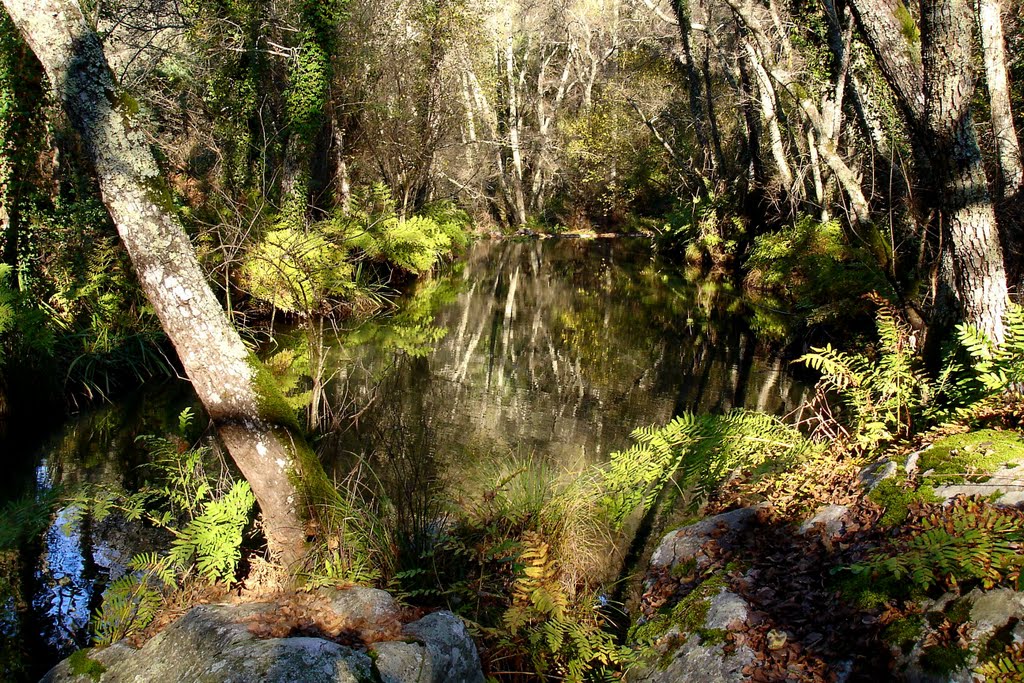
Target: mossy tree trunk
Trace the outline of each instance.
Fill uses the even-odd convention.
[[[249,352],[219,305],[203,275],[188,237],[169,207],[169,193],[159,177],[158,167],[141,133],[131,127],[129,98],[117,89],[99,38],[87,23],[75,0],[3,0],[4,5],[40,62],[91,157],[104,202],[127,249],[142,286],[197,393],[237,466],[250,484],[261,508],[271,555],[291,568],[303,558],[306,531],[300,513],[300,481],[318,481],[324,474],[289,421],[288,412],[275,409],[281,400],[272,384],[261,380],[262,368]]]

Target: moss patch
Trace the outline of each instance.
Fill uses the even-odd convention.
[[[629,642],[643,646],[650,646],[665,636],[675,627],[684,638],[690,634],[698,634],[704,644],[712,645],[723,642],[727,634],[717,629],[705,629],[704,625],[709,611],[711,598],[726,586],[725,579],[719,576],[711,576],[689,593],[674,606],[644,623],[631,627],[628,638]]]
[[[107,669],[103,664],[89,657],[89,650],[82,649],[77,651],[70,656],[67,661],[70,671],[75,676],[87,676],[93,680],[98,681]]]
[[[925,671],[935,674],[947,674],[958,670],[966,666],[970,658],[970,650],[952,646],[934,646],[924,650],[921,659],[921,665]]]
[[[868,498],[886,510],[880,520],[882,526],[890,527],[901,523],[906,520],[911,504],[926,502],[939,502],[939,498],[935,495],[934,490],[930,485],[925,485],[915,489],[906,482],[895,478],[891,478],[879,482]]]
[[[922,471],[933,470],[930,480],[937,483],[962,483],[966,481],[984,481],[986,477],[1004,466],[1012,467],[1024,463],[1024,440],[1017,431],[984,429],[941,439],[920,455],[919,466]]]
[[[895,621],[886,628],[883,634],[884,641],[899,649],[905,654],[910,652],[914,644],[923,632],[924,621],[920,615],[911,615]]]

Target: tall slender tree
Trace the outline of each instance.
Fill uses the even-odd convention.
[[[323,477],[323,471],[303,443],[273,385],[262,381],[262,368],[249,352],[219,305],[203,275],[192,246],[178,219],[168,208],[168,194],[152,154],[140,132],[132,127],[128,97],[117,88],[99,39],[74,0],[2,0],[5,7],[43,67],[90,156],[104,202],[128,252],[140,282],[197,393],[237,466],[250,484],[262,510],[270,553],[290,567],[302,560],[305,540],[300,481],[311,482]]]

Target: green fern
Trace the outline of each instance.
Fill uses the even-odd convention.
[[[916,524],[909,524],[910,534],[896,540],[864,562],[852,566],[851,570],[856,574],[892,576],[898,580],[908,579],[921,590],[928,590],[939,583],[951,588],[969,582],[979,583],[986,589],[1005,582],[1016,584],[1024,558],[1021,552],[1021,544],[1024,539],[1024,513],[1014,510],[997,508],[968,499],[959,499],[950,507],[928,513]]]
[[[829,345],[813,349],[798,360],[821,374],[817,389],[817,400],[829,406],[828,414],[836,414],[856,445],[867,450],[890,439],[909,435],[935,394],[934,388],[922,368],[911,331],[891,304],[875,297],[878,307],[876,318],[879,341],[874,360],[862,354],[838,351]]]
[[[178,531],[172,545],[169,555],[179,567],[186,568],[194,562],[198,574],[211,581],[229,581],[233,579],[240,556],[242,532],[249,522],[255,499],[247,482],[239,481],[234,483],[229,491],[221,497],[206,501],[203,512]]]
[[[1003,653],[991,660],[983,663],[975,669],[974,673],[983,677],[984,683],[1019,683],[1024,680],[1024,643],[1014,643],[1007,646]]]
[[[177,579],[169,556],[159,557],[155,552],[136,555],[129,563],[129,573],[109,585],[104,592],[102,604],[92,618],[93,643],[98,646],[108,645],[141,632],[151,623],[162,607],[164,591],[177,587]]]
[[[772,416],[740,410],[721,416],[684,413],[663,427],[646,427],[635,430],[632,435],[635,445],[626,450],[613,453],[603,475],[606,492],[605,506],[614,524],[621,524],[636,508],[648,511],[663,488],[671,483],[686,495],[691,505],[696,506],[722,481],[734,471],[758,466],[768,461],[795,460],[818,446],[805,439],[800,433]]]
[[[1024,307],[1011,303],[1003,319],[1005,333],[1003,343],[997,346],[982,330],[967,324],[962,324],[957,328],[958,338],[971,360],[970,368],[966,369],[955,363],[950,363],[951,373],[955,373],[949,384],[952,403],[960,416],[968,416],[985,407],[990,401],[1008,398],[1019,400],[1024,397]]]

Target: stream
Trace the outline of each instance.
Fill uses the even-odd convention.
[[[399,301],[394,313],[365,321],[278,328],[261,355],[293,404],[315,428],[317,448],[329,473],[342,480],[358,463],[367,463],[394,501],[428,489],[436,497],[511,459],[537,459],[559,471],[576,472],[629,445],[633,428],[666,422],[682,411],[722,412],[741,407],[784,416],[797,408],[810,391],[776,351],[782,344],[758,337],[754,310],[729,286],[659,262],[645,240],[591,240],[561,239],[480,241],[439,275],[419,281]],[[82,482],[132,487],[138,485],[146,455],[134,437],[172,432],[180,410],[197,404],[186,382],[152,386],[52,425],[16,424],[0,435],[0,451],[14,466],[0,482],[0,503],[54,500],[51,515],[40,523],[40,533],[16,551],[0,552],[0,679],[35,680],[61,657],[88,641],[89,612],[98,605],[104,584],[123,574],[130,556],[161,541],[146,529],[94,519],[60,497]],[[425,482],[444,482],[445,487],[424,487]]]

